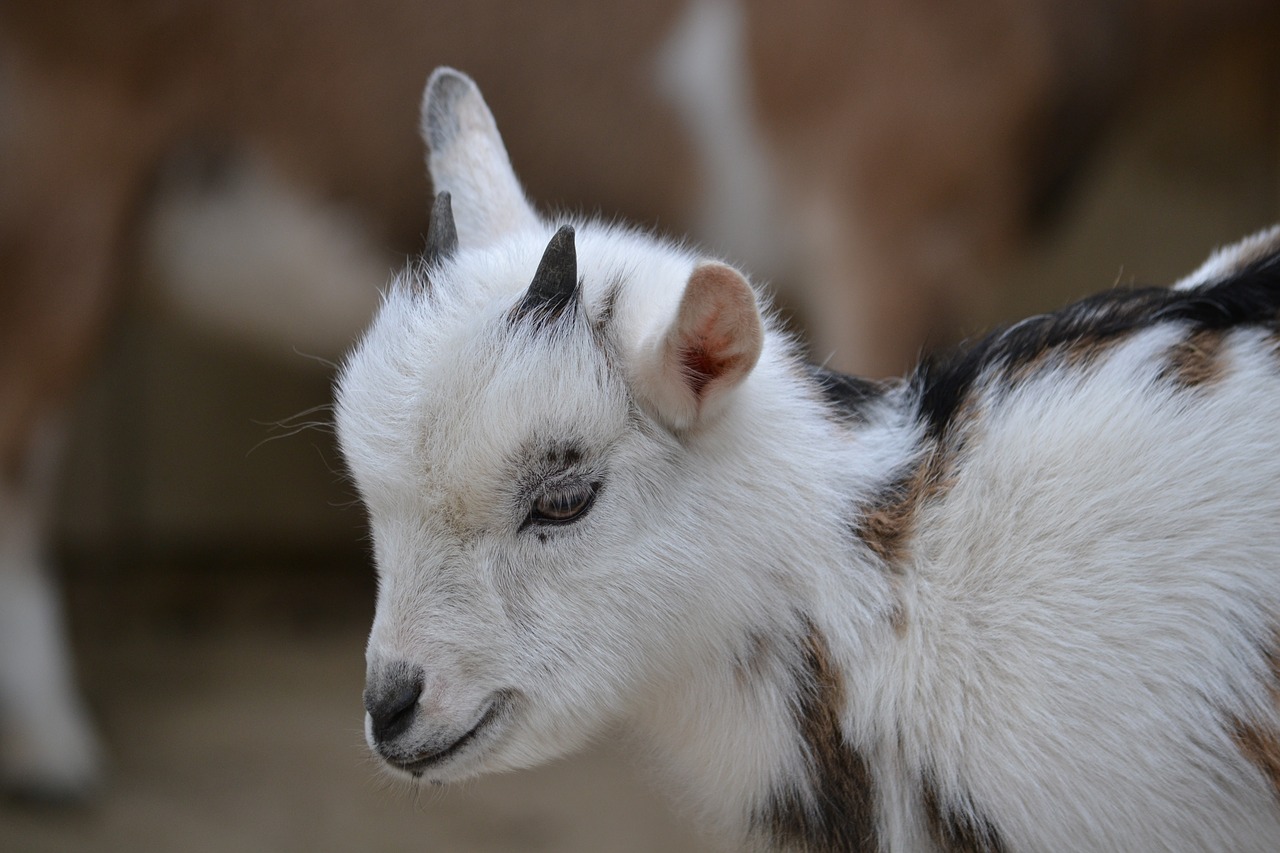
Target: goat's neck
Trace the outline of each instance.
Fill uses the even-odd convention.
[[[882,664],[894,639],[896,581],[856,537],[858,506],[912,461],[916,444],[913,431],[890,398],[871,421],[860,426],[796,425],[774,431],[765,440],[779,459],[777,493],[784,498],[797,494],[824,495],[841,503],[839,509],[798,503],[789,530],[762,530],[744,538],[757,546],[741,553],[737,567],[752,603],[734,602],[744,616],[739,623],[663,679],[637,714],[636,726],[646,751],[680,784],[678,800],[699,810],[699,818],[743,839],[770,842],[788,831],[772,824],[791,818],[822,801],[832,773],[841,775],[840,785],[857,785],[869,772],[853,739],[867,739],[877,722],[854,719],[867,700],[854,694]]]

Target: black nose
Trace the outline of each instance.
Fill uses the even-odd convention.
[[[411,725],[416,715],[417,703],[423,688],[423,669],[406,663],[397,662],[370,676],[367,687],[363,694],[364,706],[370,717],[373,737],[379,744],[391,741],[403,734]]]

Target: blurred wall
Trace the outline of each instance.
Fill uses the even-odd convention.
[[[287,434],[303,422],[325,422],[331,369],[282,345],[269,354],[237,344],[168,308],[153,282],[128,296],[87,395],[75,408],[73,443],[58,528],[63,547],[81,553],[120,553],[143,547],[233,551],[252,548],[319,552],[361,548],[363,516],[341,476],[341,465],[324,428]],[[1110,125],[1050,224],[991,273],[991,292],[978,292],[957,320],[962,334],[1060,305],[1068,299],[1121,281],[1168,282],[1195,266],[1214,247],[1280,218],[1280,77],[1270,30],[1231,34],[1195,62],[1171,63],[1160,85],[1147,87]],[[586,111],[555,133],[537,133],[539,107],[573,95],[560,76],[520,81],[498,70],[502,57],[483,60],[485,27],[533,26],[523,18],[504,17],[496,4],[475,10],[459,41],[440,50],[441,59],[460,63],[474,53],[476,72],[507,136],[513,158],[538,200],[587,206],[679,231],[692,226],[689,158],[658,155],[681,150],[674,118],[646,99],[644,109],[624,105],[612,112]],[[409,150],[414,161],[393,171],[419,176],[389,189],[397,215],[374,203],[373,221],[388,217],[400,223],[384,249],[387,269],[413,246],[424,216],[402,212],[428,203],[416,136],[416,89],[435,55],[414,59],[420,67],[396,74],[405,108],[396,113],[397,152]],[[380,185],[326,191],[325,200],[352,205]],[[639,40],[651,44],[661,35],[666,8],[645,17]],[[638,49],[631,49],[634,77],[620,93],[650,85]],[[601,33],[620,37],[617,20],[601,16],[590,23]],[[607,103],[611,90],[603,72],[589,103]],[[670,172],[663,181],[645,180],[658,158]],[[344,96],[356,98],[373,83],[352,81]],[[587,53],[598,58],[617,51],[606,40]],[[580,56],[571,72],[590,76],[594,67]],[[133,281],[147,278],[137,261],[125,274]],[[609,135],[591,136],[593,123],[609,124]],[[612,172],[623,177],[611,184],[592,177]],[[555,49],[556,43],[530,41],[530,49]],[[630,138],[626,148],[602,143],[606,139]],[[340,128],[316,126],[317,133],[345,132]],[[342,67],[358,67],[348,55]]]

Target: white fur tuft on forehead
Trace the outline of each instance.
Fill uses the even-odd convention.
[[[499,353],[513,353],[508,361],[523,373],[542,369],[545,381],[559,380],[557,365],[527,358],[535,351],[546,354],[543,338],[555,337],[562,356],[566,346],[580,348],[584,357],[603,359],[602,336],[628,373],[638,373],[645,348],[657,345],[677,323],[689,283],[698,279],[697,270],[722,269],[735,281],[739,305],[755,310],[754,298],[741,275],[722,265],[702,262],[690,251],[657,242],[636,231],[600,223],[579,222],[575,234],[582,305],[580,334],[549,334],[536,324],[513,322],[513,313],[524,297],[555,228],[541,223],[487,247],[469,248],[464,242],[450,260],[430,268],[412,265],[400,273],[362,344],[349,357],[341,384],[350,393],[368,393],[382,401],[399,400],[407,408],[458,393],[455,382],[476,383],[499,372],[493,362]],[[584,402],[599,392],[594,383],[580,388]],[[430,276],[429,296],[418,278]],[[369,408],[351,405],[358,412]],[[761,321],[753,315],[756,330]]]

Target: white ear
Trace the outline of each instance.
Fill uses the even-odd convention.
[[[725,264],[710,262],[699,265],[690,276],[673,323],[640,352],[636,372],[637,391],[670,428],[681,431],[713,417],[733,390],[749,373],[759,358],[763,342],[763,329],[753,290],[741,274]]]
[[[429,151],[428,166],[436,194],[450,192],[460,245],[465,247],[486,245],[510,232],[537,226],[537,217],[525,197],[513,170],[494,119],[477,86],[469,77],[451,68],[441,67],[434,70],[427,83],[422,103],[421,132]]]

